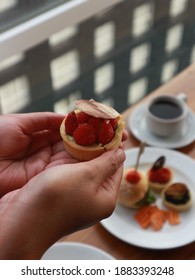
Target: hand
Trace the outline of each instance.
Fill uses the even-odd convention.
[[[74,231],[90,225],[110,215],[114,209],[122,174],[122,165],[125,159],[124,153],[122,149],[107,152],[100,157],[89,162],[79,163],[68,155],[64,150],[63,146],[59,133],[59,125],[64,117],[49,113],[33,113],[35,114],[13,115],[4,116],[0,117],[0,132],[2,136],[0,151],[0,179],[2,183],[0,187],[0,193],[2,197],[0,201],[0,258],[17,259],[27,259],[40,258],[46,249],[61,237]],[[128,137],[124,133],[124,138]]]
[[[59,127],[63,119],[63,116],[51,113],[32,113],[30,114],[20,114],[1,116],[0,119],[0,134],[1,138],[0,153],[0,180],[1,184],[0,189],[0,197],[8,192],[22,187],[33,177],[46,169],[60,164],[76,162],[64,150],[59,131]]]

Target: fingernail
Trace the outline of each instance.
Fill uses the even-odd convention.
[[[126,158],[126,157],[125,153],[123,149],[120,148],[116,150],[115,153],[118,159],[119,165],[121,166],[124,162]]]

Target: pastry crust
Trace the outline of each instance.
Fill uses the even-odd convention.
[[[65,128],[65,118],[61,124],[60,129],[60,133],[63,140],[65,150],[73,157],[78,160],[81,161],[86,161],[91,160],[99,156],[105,152],[105,151],[118,148],[120,146],[124,129],[125,124],[120,115],[118,117],[118,125],[115,131],[115,135],[113,139],[107,144],[103,146],[102,146],[98,144],[94,144],[89,146],[85,146],[79,145],[74,141],[73,137],[70,136],[66,133]]]
[[[138,208],[138,205],[135,205],[144,198],[148,190],[148,183],[146,175],[144,173],[140,172],[138,173],[141,175],[141,179],[138,183],[134,184],[129,183],[126,179],[126,177],[127,173],[131,170],[133,170],[133,168],[129,168],[124,170],[123,176],[120,189],[119,192],[118,199],[118,203],[126,207],[131,208]]]

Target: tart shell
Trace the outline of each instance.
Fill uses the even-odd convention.
[[[118,148],[120,145],[122,140],[122,136],[124,129],[125,124],[122,120],[120,115],[118,118],[119,118],[118,125],[115,131],[115,135],[113,139],[107,144],[103,146],[102,146],[98,144],[94,144],[89,146],[85,146],[79,145],[74,141],[73,137],[71,137],[66,133],[65,126],[65,117],[61,124],[60,129],[60,133],[63,140],[64,147],[67,152],[74,158],[79,160],[80,161],[86,161],[91,160],[99,156],[104,153],[104,152],[109,150]]]

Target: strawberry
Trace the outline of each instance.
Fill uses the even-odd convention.
[[[127,172],[126,179],[129,183],[134,184],[138,183],[141,178],[141,177],[138,171],[134,170],[130,170],[128,173]]]
[[[94,144],[96,141],[96,134],[94,128],[90,125],[86,123],[80,123],[73,133],[73,137],[74,137],[76,143],[83,146],[86,146]]]
[[[90,117],[87,123],[91,125],[91,127],[92,125],[95,131],[97,137],[99,132],[99,131],[102,120],[102,119],[95,117]]]
[[[113,138],[115,133],[114,131],[117,125],[118,121],[117,119],[103,119],[95,117],[93,117],[82,111],[76,114],[73,110],[72,112],[70,112],[66,118],[65,123],[65,127],[67,134],[72,135],[73,135],[74,139],[77,144],[85,146],[93,144],[97,141],[97,142],[102,144],[103,145],[104,145],[110,142]]]
[[[110,122],[114,129],[116,129],[116,128],[118,124],[118,119],[116,118],[114,119],[110,119]]]
[[[170,180],[171,176],[171,173],[169,169],[165,167],[163,167],[155,170],[151,169],[149,173],[149,180],[152,182],[160,183],[162,184],[166,183]]]
[[[78,123],[85,123],[89,120],[90,116],[86,113],[81,111],[82,112],[78,112],[77,115],[77,119]]]
[[[104,145],[110,142],[113,138],[115,133],[113,127],[110,122],[109,120],[103,120],[102,125],[99,131],[98,138],[98,142],[102,144],[103,145]]]
[[[78,125],[77,117],[75,112],[73,111],[69,113],[66,118],[65,123],[65,129],[67,134],[72,135],[73,135],[73,133],[77,127]]]

